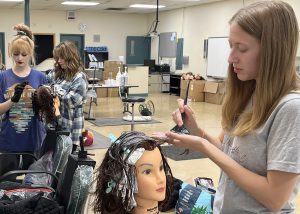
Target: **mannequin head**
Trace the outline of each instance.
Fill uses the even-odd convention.
[[[103,160],[97,171],[96,186],[94,208],[95,212],[108,213],[141,213],[148,210],[158,210],[158,207],[164,204],[169,198],[171,187],[170,188],[172,175],[170,168],[164,156],[158,143],[153,139],[140,132],[125,132],[113,143],[107,151]],[[157,212],[148,212],[152,214]]]
[[[56,95],[51,87],[46,85],[40,85],[38,89],[37,88],[33,94],[32,99],[34,113],[38,116],[41,121],[45,120],[46,123],[50,123],[54,122],[59,114],[59,99],[57,95]]]

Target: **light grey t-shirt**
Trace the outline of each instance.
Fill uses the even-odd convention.
[[[243,137],[230,137],[226,134],[223,141],[223,151],[242,166],[262,176],[266,176],[268,170],[275,170],[300,174],[300,93],[291,93],[284,97],[272,113],[265,123],[252,134],[247,135]],[[267,213],[294,213],[295,207],[292,202],[298,192],[300,185],[300,176],[299,176],[296,187],[282,211],[278,212],[271,212],[242,189],[222,171],[215,199],[213,213],[216,214],[223,213],[221,214]]]

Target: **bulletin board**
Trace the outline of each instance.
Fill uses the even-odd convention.
[[[221,79],[225,79],[227,77],[228,63],[228,59],[230,51],[230,45],[229,47],[228,37],[210,37],[208,38],[207,49],[207,64],[206,75],[209,77]]]
[[[164,33],[160,33],[159,36],[159,55],[160,57],[164,57],[175,58],[177,53],[177,33],[175,32],[168,32]]]

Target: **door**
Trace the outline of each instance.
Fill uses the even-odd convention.
[[[176,70],[182,70],[183,58],[183,38],[179,38],[177,44],[176,59]]]
[[[144,63],[144,59],[149,60],[151,55],[151,39],[150,37],[138,36],[127,36],[126,43],[126,64],[138,64],[143,65]]]
[[[73,41],[78,48],[80,55],[81,58],[83,63],[85,62],[84,57],[84,52],[85,42],[84,44],[85,39],[84,34],[60,34],[60,42],[67,41]]]
[[[5,64],[5,36],[3,32],[0,32],[0,50],[2,54],[2,63]]]

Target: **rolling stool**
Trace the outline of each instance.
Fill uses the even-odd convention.
[[[122,101],[125,105],[124,104],[124,109],[123,113],[128,112],[130,113],[132,118],[131,123],[131,131],[134,131],[134,107],[135,103],[140,103],[145,102],[145,98],[144,97],[128,96],[128,87],[124,86],[120,86],[119,89],[119,94]],[[128,106],[129,105],[131,105],[131,112],[129,111]]]

